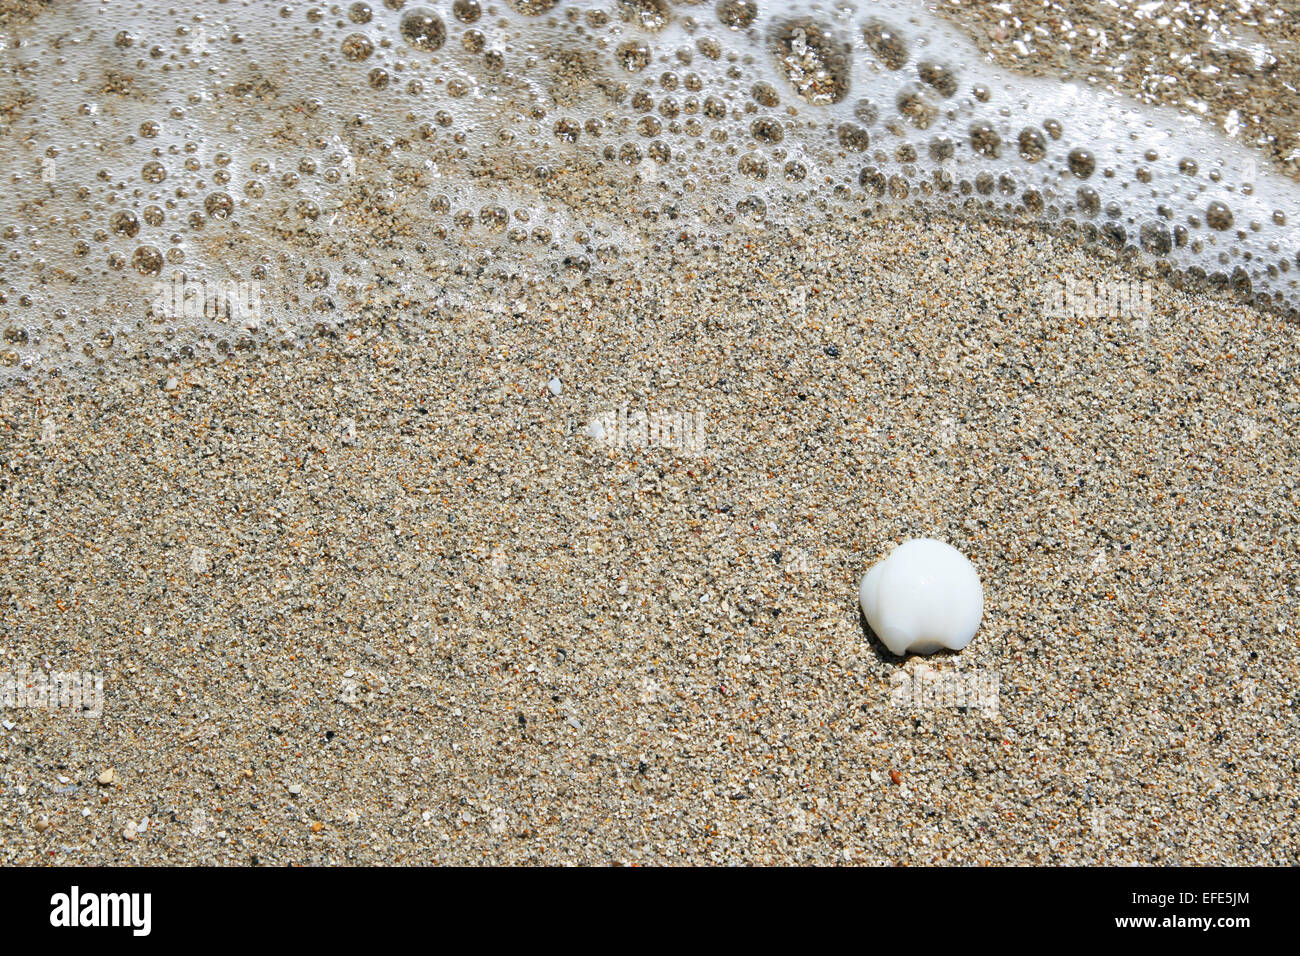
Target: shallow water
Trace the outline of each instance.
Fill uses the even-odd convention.
[[[132,356],[221,352],[260,340],[288,340],[345,321],[382,291],[431,308],[479,297],[493,272],[533,275],[631,268],[668,236],[750,230],[759,242],[775,225],[931,211],[1036,222],[1292,309],[1300,304],[1300,185],[1196,114],[1141,106],[1083,84],[1012,75],[989,64],[962,33],[917,3],[669,3],[665,0],[306,4],[209,2],[179,13],[140,3],[60,4],[13,28],[0,58],[0,153],[14,172],[0,202],[0,371],[8,378],[43,370],[76,370]]]

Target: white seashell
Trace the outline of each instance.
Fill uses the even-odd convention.
[[[861,608],[871,628],[893,654],[931,654],[942,648],[960,650],[971,641],[981,621],[983,609],[983,591],[977,572],[969,560],[951,545],[932,539],[911,539],[898,546],[863,577],[859,593]]]

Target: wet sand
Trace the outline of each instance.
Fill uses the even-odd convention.
[[[0,390],[0,561],[5,566],[0,670],[94,670],[105,679],[102,716],[20,708],[0,711],[0,863],[1297,863],[1296,773],[1297,327],[1217,292],[1185,292],[1030,230],[935,221],[816,229],[665,249],[617,276],[509,282],[479,308],[395,301],[379,288],[351,325],[294,349],[266,348],[85,381],[41,378]],[[986,594],[985,622],[969,649],[927,660],[893,658],[864,627],[855,601],[858,577],[897,541],[934,535],[958,546],[979,568]],[[621,410],[702,415],[702,447],[603,445],[584,433],[591,419]],[[1052,281],[1153,282],[1151,316],[1051,317]],[[994,707],[912,705],[897,689],[925,664],[954,679],[998,688]]]
[[[995,4],[947,0],[934,8],[959,26],[1000,66],[1027,73],[1098,85],[1141,102],[1194,111],[1216,127],[1260,149],[1261,157],[1271,157],[1278,168],[1295,179],[1300,174],[1300,21],[1292,5],[1244,5],[1216,0],[1158,4],[1129,0],[1100,4],[1079,0],[1055,0],[1048,4],[1013,2]]]

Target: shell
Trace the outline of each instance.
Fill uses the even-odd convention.
[[[941,649],[960,650],[970,642],[979,627],[983,612],[983,589],[974,566],[960,551],[946,543],[931,539],[910,539],[897,547],[884,559],[871,568],[861,581],[859,594],[862,610],[871,628],[894,655],[931,654]]]

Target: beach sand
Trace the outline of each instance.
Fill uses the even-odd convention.
[[[1300,176],[1300,22],[1294,4],[1244,4],[1211,0],[1157,4],[1138,0],[1116,0],[1103,4],[1081,0],[1049,0],[1045,4],[1016,0],[997,4],[967,0],[943,0],[933,8],[963,28],[986,55],[1005,68],[1100,86],[1142,102],[1193,110],[1219,129],[1256,147],[1290,177]]]
[[[0,863],[1297,863],[1296,775],[1297,327],[1218,292],[1186,291],[1030,229],[936,220],[830,226],[666,247],[605,276],[502,282],[480,308],[397,302],[380,289],[347,327],[289,350],[269,347],[85,379],[37,377],[0,390],[0,560],[4,564],[0,669],[97,671],[105,683],[101,717],[33,708],[0,711]],[[859,577],[897,542],[912,536],[942,537],[971,557],[986,588],[985,623],[968,649],[927,659],[894,659],[865,628],[855,600]],[[1150,316],[1052,317],[1050,286],[1067,278],[1151,284]],[[692,415],[701,443],[644,447],[586,435],[590,420],[625,410]],[[928,665],[953,687],[980,689],[978,707],[909,699]]]

